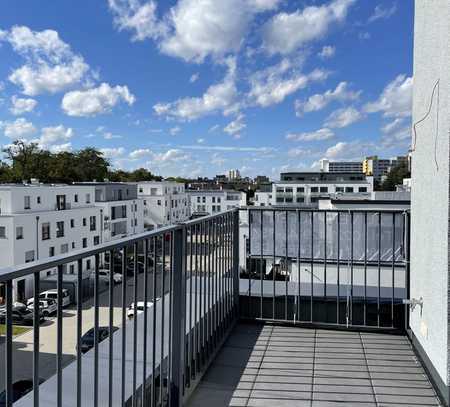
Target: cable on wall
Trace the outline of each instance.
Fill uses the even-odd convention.
[[[421,123],[425,121],[430,115],[432,110],[434,99],[437,90],[437,100],[436,119],[437,123],[436,124],[436,128],[434,148],[434,159],[437,171],[439,171],[439,167],[437,157],[437,143],[439,127],[439,108],[440,86],[440,77],[436,82],[433,88],[432,92],[429,106],[427,111],[425,115],[420,119],[413,124],[413,142],[411,152],[414,152],[416,148],[417,138],[417,126]]]

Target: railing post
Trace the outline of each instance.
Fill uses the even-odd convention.
[[[182,407],[183,397],[184,360],[184,350],[185,320],[185,309],[184,305],[185,301],[184,289],[185,271],[183,258],[185,254],[184,240],[185,227],[176,229],[173,233],[173,261],[172,280],[172,300],[173,298],[171,321],[172,327],[172,331],[170,347],[171,356],[170,361],[170,407]]]
[[[239,268],[239,238],[240,240],[239,231],[239,210],[237,209],[233,214],[233,258],[232,256],[233,262],[232,268],[233,276],[233,286],[234,290],[233,294],[234,300],[235,316],[238,317],[239,315],[239,295],[240,291],[239,286],[240,281]]]

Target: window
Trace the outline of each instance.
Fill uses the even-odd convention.
[[[77,203],[78,201],[78,194],[75,194],[74,197],[74,202]]]
[[[277,187],[276,190],[277,193],[284,193],[284,188],[280,187]]]
[[[83,218],[82,222],[83,226],[86,226],[87,224],[87,219],[85,218]]]
[[[297,193],[304,193],[305,192],[305,188],[303,187],[297,187]]]
[[[96,229],[96,216],[90,216],[90,231],[95,231]]]
[[[73,241],[71,245],[72,249],[75,249],[76,247],[75,241],[74,243]]]
[[[41,198],[39,195],[37,198],[37,204],[41,204]]]
[[[277,197],[276,200],[277,203],[284,203],[284,198],[280,197]]]
[[[89,258],[86,262],[86,269],[89,270],[91,269],[91,261]]]
[[[345,187],[345,192],[348,193],[352,193],[354,192],[354,188],[352,187]]]
[[[24,196],[24,209],[30,209],[30,196]]]
[[[212,203],[215,203],[215,197],[212,197]]]
[[[315,193],[319,192],[319,188],[317,187],[311,187],[311,193]]]
[[[55,254],[55,247],[51,246],[53,247],[49,247],[49,257],[53,257]]]
[[[42,240],[46,240],[50,239],[50,223],[47,222],[42,224]]]
[[[139,189],[139,193],[143,193],[143,189],[141,186]]]
[[[31,262],[34,261],[35,257],[34,256],[34,250],[29,251],[25,252],[25,263]]]
[[[204,195],[202,198],[202,203],[206,203],[206,198]]]
[[[344,192],[344,188],[342,187],[336,187],[336,192]]]
[[[197,198],[197,203],[200,203],[201,201],[201,199],[199,195]]]
[[[285,190],[286,193],[292,193],[293,192],[293,188],[291,187],[286,187]]]
[[[161,206],[161,200],[157,200],[157,205],[160,206]]]
[[[121,218],[126,218],[127,216],[126,209],[127,209],[126,205],[121,205],[123,206],[116,206],[111,208],[111,216],[112,220],[113,220]]]
[[[217,197],[217,203],[220,203],[221,202],[221,198],[219,197]]]
[[[315,203],[318,202],[318,197],[311,197],[311,203]]]
[[[88,192],[86,195],[86,203],[89,204],[90,202],[90,195]]]
[[[285,202],[288,203],[292,203],[293,202],[293,198],[291,197],[286,197]]]
[[[70,219],[70,227],[73,228],[75,227],[75,220],[74,219]]]
[[[87,247],[87,238],[83,238],[82,241],[82,247],[85,248]]]
[[[100,243],[99,236],[94,236],[93,240],[93,244],[96,245],[98,245]]]
[[[359,187],[359,192],[363,193],[367,192],[367,187]]]
[[[64,221],[58,221],[60,222],[56,222],[56,236],[57,238],[65,236],[64,235]]]
[[[304,197],[297,197],[297,203],[304,203],[304,199],[305,201]]]
[[[2,226],[0,226],[0,238],[1,238],[5,239],[6,237],[6,227]]]
[[[327,193],[328,191],[328,187],[320,187],[320,192],[323,193]]]
[[[23,239],[23,227],[19,226],[17,227],[16,228],[16,240],[20,240]]]
[[[67,244],[62,244],[60,250],[61,254],[64,254],[68,252],[68,244],[66,243]]]

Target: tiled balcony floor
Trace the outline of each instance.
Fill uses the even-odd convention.
[[[329,407],[333,406],[348,407],[441,406],[429,381],[405,337],[371,333],[347,332],[327,330],[239,324],[235,328],[188,402],[188,407],[255,406]]]

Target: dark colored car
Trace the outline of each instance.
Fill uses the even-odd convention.
[[[90,350],[94,347],[95,335],[94,328],[90,328],[81,338],[81,352],[84,353],[88,352]],[[99,327],[98,330],[99,339],[99,343],[108,338],[109,334],[109,327]],[[112,328],[114,332],[118,330],[117,326]]]
[[[12,385],[12,402],[15,402],[28,393],[33,389],[33,381],[30,379],[25,379],[14,382]],[[0,407],[6,407],[6,391],[0,392]],[[44,381],[41,379],[40,384]]]
[[[26,310],[16,309],[13,308],[12,313],[12,324],[17,325],[22,325],[33,326],[33,321],[34,314],[32,311],[25,309]],[[5,325],[6,321],[6,310],[3,309],[0,313],[0,323]],[[39,322],[44,322],[44,317],[42,313],[40,313],[40,317]]]

